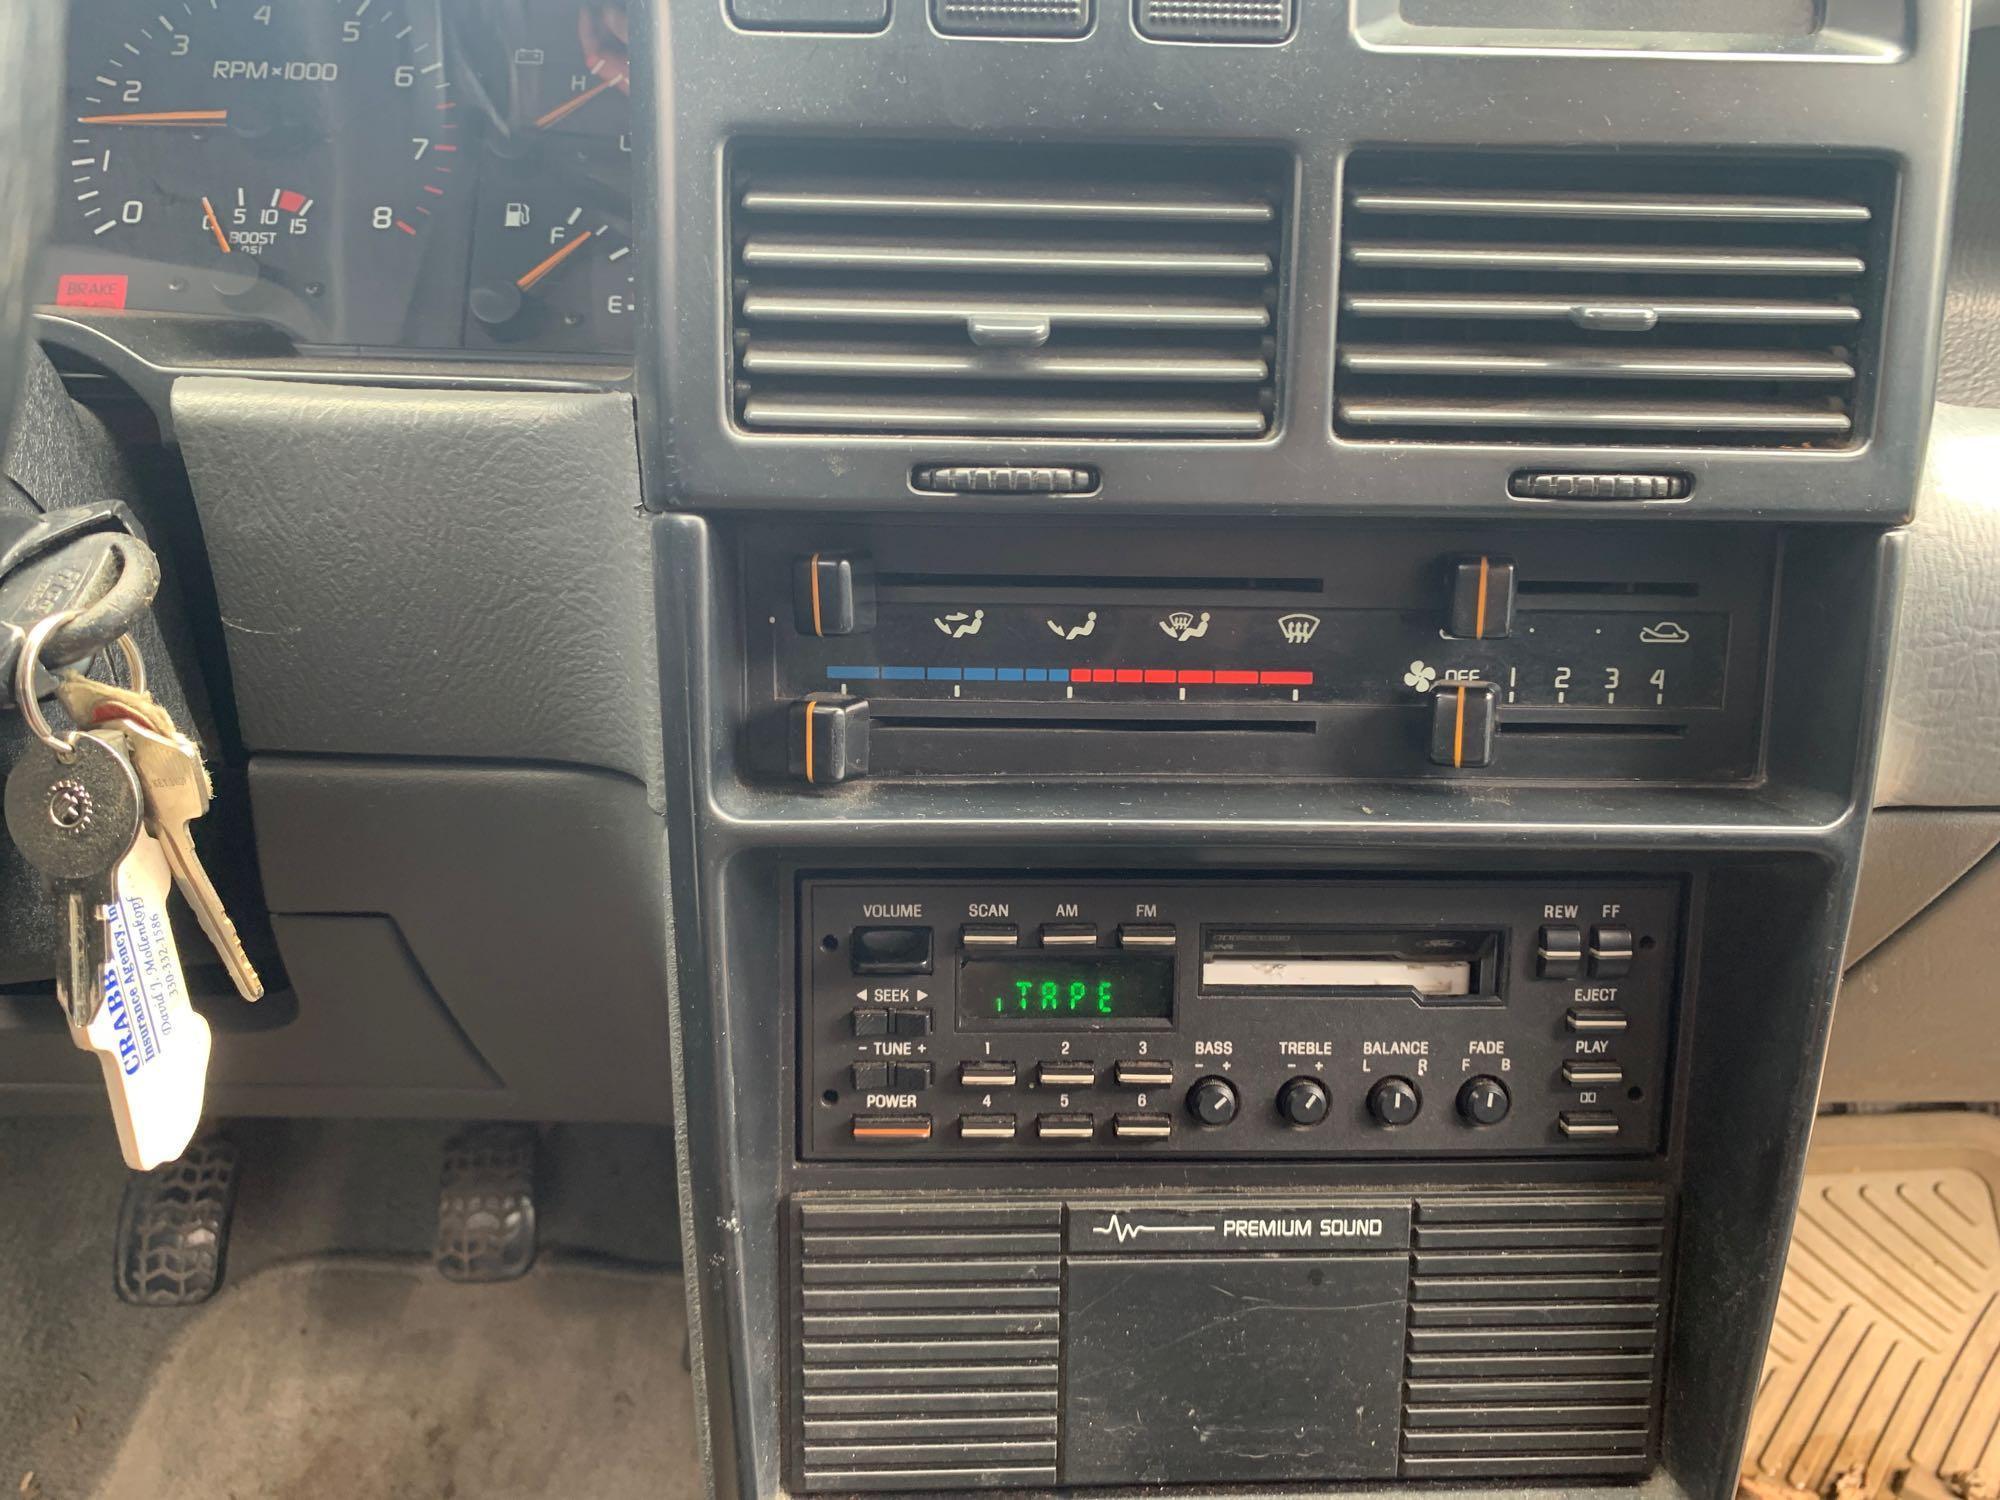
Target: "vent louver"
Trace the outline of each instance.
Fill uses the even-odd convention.
[[[1847,447],[1863,439],[1894,179],[1878,162],[1665,162],[1635,158],[1430,158],[1358,155],[1346,176],[1335,424],[1344,437],[1428,441],[1760,447]]]
[[[1424,1199],[1417,1207],[1403,1418],[1402,1474],[1420,1478],[1641,1474],[1650,1467],[1655,1425],[1656,1346],[1662,1317],[1666,1205],[1657,1195],[1593,1195],[1571,1199]]]
[[[1062,1225],[1060,1204],[973,1207],[805,1207],[800,1208],[801,1341],[798,1379],[803,1439],[801,1489],[807,1491],[944,1491],[991,1487],[1048,1487],[1057,1477]]]
[[[1282,165],[1269,155],[1221,151],[1047,153],[958,147],[823,148],[766,143],[739,148],[732,163],[732,347],[736,419],[751,431],[944,437],[1258,439],[1271,429],[1276,398],[1276,326],[1285,199]]]

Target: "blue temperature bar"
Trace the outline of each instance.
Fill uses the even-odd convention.
[[[1008,667],[939,667],[856,665],[836,665],[826,668],[827,679],[835,681],[864,681],[1031,682],[1066,682],[1070,680],[1070,668],[1049,669]]]

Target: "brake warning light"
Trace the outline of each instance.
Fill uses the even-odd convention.
[[[121,309],[126,307],[128,279],[125,275],[99,274],[66,274],[59,277],[55,301],[57,306],[74,308]]]

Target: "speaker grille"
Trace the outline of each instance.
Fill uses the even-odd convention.
[[[1665,1199],[1651,1195],[1593,1195],[1570,1198],[1424,1198],[1417,1203],[1404,1389],[1402,1473],[1421,1478],[1643,1474],[1651,1467],[1667,1225]]]
[[[958,1207],[800,1207],[799,1274],[802,1489],[809,1491],[922,1491],[1054,1485],[1058,1473],[1062,1210],[1059,1204]]]

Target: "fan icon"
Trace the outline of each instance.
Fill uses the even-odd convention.
[[[1419,659],[1412,662],[1402,679],[1405,684],[1420,693],[1427,693],[1432,689],[1438,677],[1438,670]]]

